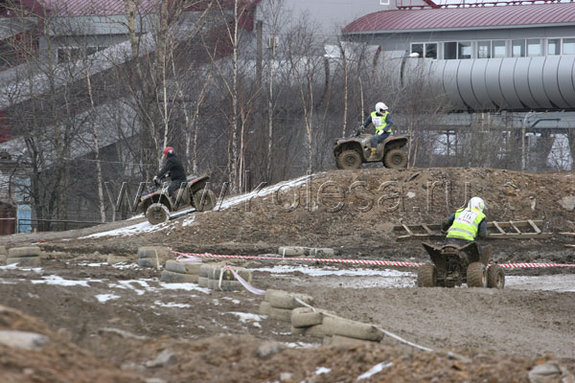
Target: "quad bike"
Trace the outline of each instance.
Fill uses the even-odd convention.
[[[480,252],[476,242],[470,242],[460,246],[453,244],[448,244],[438,247],[425,243],[422,244],[425,249],[430,256],[432,263],[426,263],[419,267],[417,282],[418,287],[452,287],[459,286],[466,282],[468,287],[485,287],[503,289],[505,282],[505,276],[502,268],[497,264],[492,264],[488,267],[490,248],[480,254]]]
[[[363,163],[383,162],[383,165],[388,168],[406,168],[408,161],[407,155],[402,149],[409,141],[409,135],[390,136],[378,145],[375,158],[370,159],[370,146],[371,134],[363,134],[353,137],[336,139],[334,153],[337,169],[359,169]]]
[[[167,187],[159,187],[154,191],[140,197],[138,205],[138,210],[144,212],[148,222],[153,225],[165,222],[169,219],[171,213],[183,207],[192,207],[200,212],[210,210],[214,208],[217,202],[214,192],[206,188],[209,179],[208,175],[198,177],[188,177],[185,186],[179,189],[175,200],[167,193]],[[155,186],[161,186],[158,182]]]

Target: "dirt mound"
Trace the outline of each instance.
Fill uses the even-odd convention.
[[[143,379],[132,373],[122,371],[108,362],[98,358],[89,352],[76,346],[61,335],[53,332],[42,322],[11,308],[0,306],[0,382],[84,382],[88,383],[97,381],[106,382],[143,382]]]
[[[488,220],[506,221],[511,220],[545,220],[544,230],[554,232],[575,231],[575,217],[572,200],[575,196],[575,177],[570,173],[525,173],[502,170],[469,168],[397,169],[366,169],[358,171],[333,171],[289,181],[220,203],[221,210],[196,214],[178,220],[166,230],[131,237],[130,242],[171,245],[184,251],[206,251],[247,253],[275,251],[278,246],[293,245],[336,248],[349,254],[358,253],[391,258],[413,256],[413,245],[398,247],[391,229],[395,224],[440,223],[457,208],[463,206],[471,196],[478,195],[486,201]],[[564,246],[559,237],[545,243],[558,250]],[[96,241],[100,246],[113,245],[113,239]],[[516,246],[522,252],[521,243],[511,241],[511,246]]]
[[[332,247],[348,254],[358,253],[389,258],[413,256],[417,243],[398,247],[392,229],[396,224],[440,223],[457,208],[464,206],[471,196],[481,196],[486,202],[488,220],[504,221],[515,220],[545,220],[544,230],[554,232],[575,231],[575,176],[571,173],[526,173],[494,169],[468,168],[442,168],[397,170],[381,168],[350,171],[330,171],[281,183],[247,194],[219,201],[219,210],[189,215],[172,221],[164,230],[126,237],[120,242],[117,237],[84,238],[82,243],[59,243],[57,247],[82,250],[86,248],[107,252],[134,253],[138,246],[151,244],[172,246],[183,251],[233,252],[246,254],[275,252],[279,246],[294,245],[314,247]],[[558,237],[544,243],[555,250],[563,248],[563,238]],[[515,254],[524,254],[523,244],[512,240],[509,245],[516,248]],[[522,260],[532,260],[530,255],[525,255]],[[58,241],[47,238],[50,242]]]
[[[463,206],[471,196],[477,195],[486,200],[488,219],[501,221],[510,220],[543,219],[548,223],[547,230],[575,230],[574,213],[561,205],[561,200],[569,196],[575,196],[575,178],[569,173],[528,174],[503,170],[481,169],[439,168],[405,170],[373,169],[358,171],[341,171],[318,174],[276,188],[270,194],[267,190],[253,194],[245,201],[218,212],[210,212],[196,215],[195,221],[186,226],[176,227],[169,235],[178,242],[185,238],[194,245],[229,242],[240,243],[299,244],[305,246],[347,246],[354,243],[363,243],[365,247],[380,246],[384,240],[391,240],[391,225],[402,223],[439,223],[457,208]],[[160,241],[166,237],[161,232],[147,237]]]

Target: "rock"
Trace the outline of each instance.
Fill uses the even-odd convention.
[[[50,341],[50,338],[44,335],[36,333],[20,331],[2,330],[0,333],[0,343],[10,347],[31,350],[35,350],[40,349],[46,344]]]
[[[575,210],[575,196],[571,195],[564,197],[557,202],[564,208],[564,209],[569,211],[574,210]]]
[[[176,361],[177,360],[177,356],[172,352],[166,349],[164,349],[153,361],[149,361],[145,363],[145,367],[152,368],[163,367]]]
[[[118,256],[110,254],[110,255],[107,256],[106,260],[108,264],[112,265],[120,263],[125,263],[130,262],[130,259],[128,257],[122,256]]]
[[[504,186],[504,194],[508,196],[516,196],[518,191],[520,190],[518,187],[510,182],[507,182]]]
[[[543,364],[536,366],[528,372],[529,382],[532,383],[575,383],[575,377],[564,367],[560,366],[557,361],[550,361]]]
[[[280,343],[276,342],[264,342],[258,347],[257,352],[258,357],[262,358],[262,359],[278,353],[283,351],[286,347]]]

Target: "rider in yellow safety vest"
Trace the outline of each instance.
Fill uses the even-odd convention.
[[[477,196],[470,199],[470,200],[467,208],[459,209],[446,220],[442,226],[442,230],[447,231],[446,242],[470,242],[475,241],[476,237],[485,237],[487,234],[486,216],[483,212],[485,205],[483,200]]]
[[[364,123],[362,129],[358,130],[357,135],[358,135],[371,124],[374,125],[376,134],[371,137],[370,144],[370,160],[375,159],[377,146],[379,143],[384,141],[391,133],[391,125],[393,124],[388,106],[382,102],[378,102],[375,107],[375,111],[371,113]]]

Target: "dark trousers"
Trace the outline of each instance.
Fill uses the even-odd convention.
[[[172,198],[176,198],[177,192],[187,181],[184,179],[178,179],[176,180],[171,180],[171,181],[168,187],[168,193]]]
[[[381,134],[382,135],[376,134],[371,137],[370,143],[372,148],[377,148],[377,145],[382,142],[388,137],[389,137],[391,133],[389,132],[385,132]]]
[[[446,238],[444,244],[447,245],[453,245],[458,247],[462,247],[466,245],[471,242],[463,239],[455,238]]]

